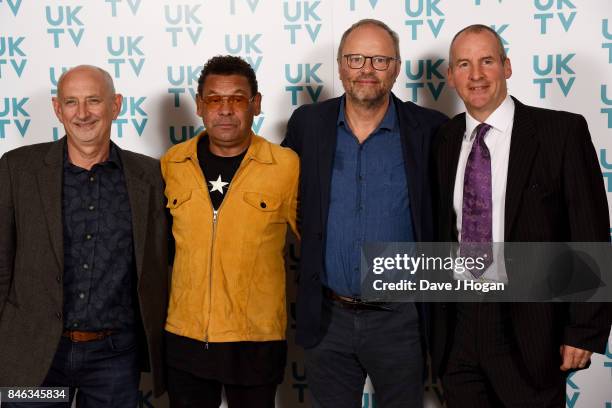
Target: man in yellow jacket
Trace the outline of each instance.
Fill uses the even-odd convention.
[[[197,112],[207,129],[195,138],[172,147],[162,158],[162,171],[166,184],[165,193],[173,221],[172,229],[176,247],[166,328],[169,397],[172,408],[197,407],[219,407],[223,387],[230,407],[273,408],[277,385],[282,381],[286,358],[286,314],[284,252],[287,223],[295,232],[299,163],[297,155],[290,150],[271,143],[251,132],[253,117],[260,113],[262,96],[258,91],[255,73],[248,63],[236,56],[215,56],[205,64],[198,81]]]

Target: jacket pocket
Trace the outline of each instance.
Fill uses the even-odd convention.
[[[279,198],[269,195],[257,192],[245,192],[243,196],[245,202],[249,205],[261,211],[266,212],[270,212],[277,211],[281,204],[281,200]]]
[[[191,189],[187,191],[172,192],[168,194],[168,201],[166,207],[172,211],[182,206],[182,205],[190,200],[192,193]]]

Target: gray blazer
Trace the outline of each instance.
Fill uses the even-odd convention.
[[[59,141],[25,146],[6,153],[0,160],[0,386],[36,386],[42,383],[50,367],[63,330],[63,286],[62,279],[64,267],[63,251],[62,198],[63,152],[66,141],[65,137]],[[137,288],[142,327],[139,345],[143,370],[152,370],[155,396],[165,392],[163,358],[163,333],[168,301],[168,237],[164,203],[163,184],[158,161],[143,155],[119,149],[119,154],[123,165],[132,214],[135,263],[138,281]]]

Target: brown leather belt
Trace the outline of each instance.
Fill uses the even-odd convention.
[[[63,332],[62,336],[69,338],[73,342],[86,342],[104,339],[114,332],[111,330],[106,330],[94,332],[84,331],[71,330],[67,330]]]
[[[379,310],[390,311],[393,310],[384,304],[386,303],[378,302],[365,302],[358,298],[354,298],[340,295],[332,291],[331,289],[324,287],[323,293],[326,298],[331,300],[341,307],[348,309],[355,310]]]

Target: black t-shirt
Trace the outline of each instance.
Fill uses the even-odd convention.
[[[269,384],[280,384],[283,380],[287,351],[287,344],[286,340],[254,342],[244,342],[204,343],[200,341],[166,332],[166,360],[171,367],[188,372],[198,377],[215,380],[224,384],[245,385],[251,386]],[[199,162],[206,180],[212,204],[218,210],[229,188],[231,182],[245,155],[246,151],[235,157],[221,157],[213,155],[210,151],[208,138],[202,137],[198,143],[197,153]]]

